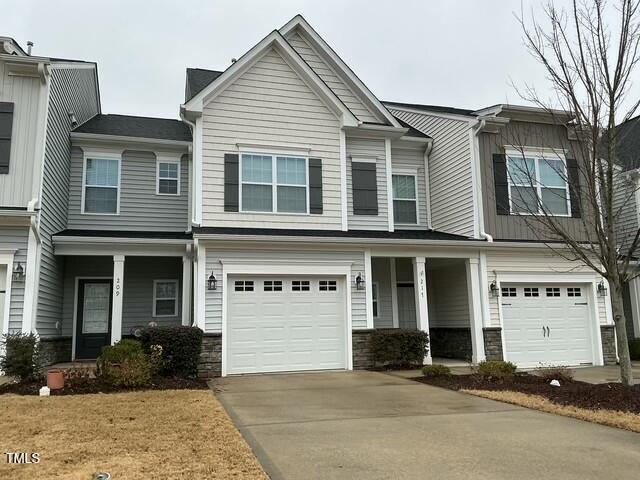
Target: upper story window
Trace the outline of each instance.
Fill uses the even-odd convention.
[[[418,213],[417,208],[417,200],[416,175],[394,174],[392,178],[394,221],[397,224],[417,224]]]
[[[180,195],[180,160],[171,160],[160,158],[158,157],[156,171],[156,193],[159,195]]]
[[[103,214],[119,214],[120,169],[120,158],[102,158],[95,156],[88,156],[85,158],[83,182],[83,196],[82,213]]]
[[[240,183],[240,211],[248,212],[300,213],[305,214],[309,213],[309,190],[307,158],[295,156],[255,154],[241,154],[240,159],[240,170],[241,174]]]
[[[557,157],[549,158],[539,155],[531,155],[526,152],[507,154],[507,167],[509,190],[509,201],[511,213],[520,214],[541,214],[546,213],[559,216],[569,216],[571,211],[569,197],[569,186],[567,180],[567,170],[564,158]]]

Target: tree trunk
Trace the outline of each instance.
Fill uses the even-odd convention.
[[[623,307],[622,289],[614,285],[615,282],[610,282],[612,306],[612,310],[615,327],[617,345],[620,368],[621,383],[628,386],[633,386],[633,378],[626,327],[626,322]]]

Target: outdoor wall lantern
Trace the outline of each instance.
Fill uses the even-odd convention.
[[[23,281],[25,277],[25,275],[24,268],[20,262],[19,262],[15,264],[13,271],[12,279],[15,281]]]
[[[365,288],[365,283],[363,278],[362,277],[361,273],[359,273],[355,279],[356,289],[359,290],[364,290]]]
[[[208,277],[208,290],[216,290],[217,288],[217,280],[213,273]]]
[[[495,281],[493,281],[490,285],[490,292],[493,297],[498,297],[499,295],[499,290]]]
[[[603,280],[602,279],[598,285],[597,284],[597,289],[598,295],[602,297],[606,297],[607,293],[607,288],[605,285]]]

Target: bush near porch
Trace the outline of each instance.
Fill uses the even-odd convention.
[[[193,378],[197,377],[198,365],[202,343],[203,331],[197,327],[183,326],[173,327],[149,327],[142,330],[140,340],[147,354],[151,356],[154,346],[161,346],[160,374],[164,376],[176,376],[184,378]]]
[[[429,337],[427,332],[411,329],[381,329],[373,332],[371,336],[370,343],[371,352],[373,357],[374,365],[379,368],[397,369],[404,368],[421,367],[429,348]]]

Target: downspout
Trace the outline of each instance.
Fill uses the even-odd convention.
[[[186,118],[182,106],[180,109],[180,119],[189,126],[192,134],[192,144],[190,149],[191,159],[191,166],[189,170],[190,174],[189,182],[190,196],[190,208],[189,213],[190,217],[188,223],[188,231],[191,231],[195,218],[196,190],[195,187],[196,176],[195,165],[196,158],[194,145],[196,133],[196,124]]]
[[[38,244],[42,243],[41,242],[41,238],[39,232],[38,223],[39,223],[36,219],[35,210],[37,205],[39,201],[38,198],[34,198],[28,202],[27,207],[27,212],[35,214],[30,216],[30,228],[34,235]]]
[[[427,225],[427,230],[433,230],[432,225],[431,207],[430,196],[430,187],[429,164],[429,157],[432,151],[433,147],[433,139],[429,139],[425,149],[424,156],[425,179],[426,191],[426,199]]]
[[[479,235],[489,243],[493,242],[493,237],[484,230],[484,212],[481,186],[480,165],[481,167],[479,147],[479,136],[486,124],[486,119],[480,119],[476,125],[472,126],[473,146],[473,167],[472,169],[473,181],[476,186],[475,190],[476,198],[476,212],[479,231]]]

